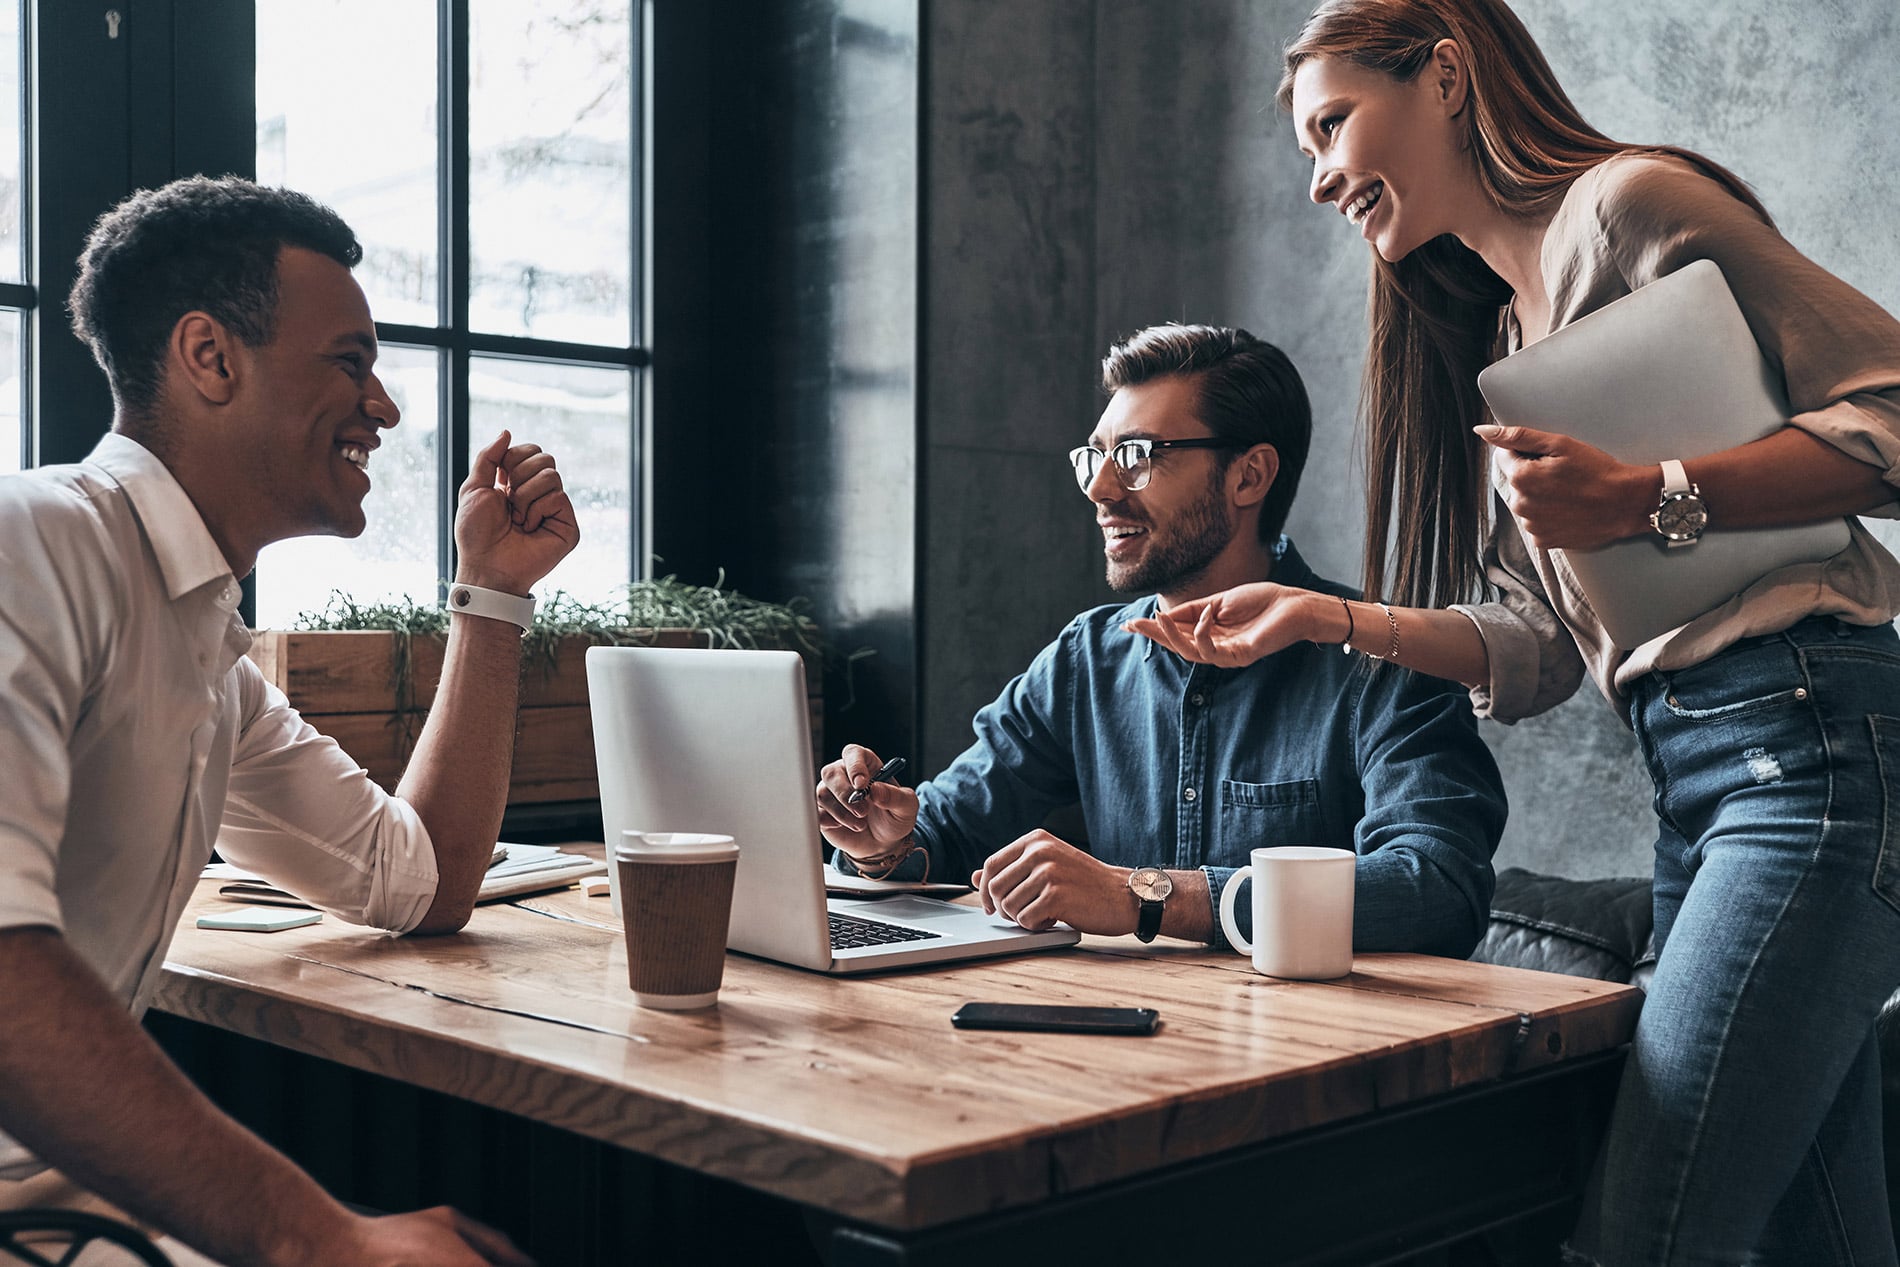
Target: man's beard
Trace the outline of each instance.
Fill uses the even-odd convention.
[[[1153,522],[1148,522],[1149,546],[1138,563],[1124,567],[1110,560],[1105,571],[1110,588],[1121,593],[1165,591],[1190,583],[1203,574],[1232,538],[1233,526],[1228,518],[1223,495],[1224,471],[1208,483],[1203,497],[1181,510],[1165,534]]]

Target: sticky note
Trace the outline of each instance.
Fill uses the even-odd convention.
[[[259,907],[242,907],[231,911],[212,915],[201,915],[196,922],[196,927],[204,929],[273,932],[314,924],[321,921],[321,912]]]

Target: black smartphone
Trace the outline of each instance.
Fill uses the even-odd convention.
[[[961,1006],[952,1016],[952,1024],[957,1028],[1103,1034],[1148,1035],[1154,1032],[1159,1020],[1159,1013],[1153,1008],[1011,1004],[1007,1003],[969,1002]]]

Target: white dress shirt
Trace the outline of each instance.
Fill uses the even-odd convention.
[[[437,873],[432,842],[413,808],[379,788],[337,745],[305,723],[247,657],[251,635],[237,615],[239,584],[190,499],[161,461],[134,440],[108,433],[85,462],[0,477],[0,761],[9,793],[0,799],[0,927],[54,927],[137,1017],[149,1001],[175,926],[213,849],[343,920],[403,932],[419,923],[435,896]],[[16,1178],[39,1167],[20,1146],[0,1134],[0,1178]]]

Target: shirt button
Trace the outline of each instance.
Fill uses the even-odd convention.
[[[1186,787],[1183,792],[1183,800],[1190,803],[1196,801],[1197,797],[1196,789],[1192,787]]]
[[[1191,704],[1198,707],[1205,704],[1205,694],[1197,692],[1190,697]]]

